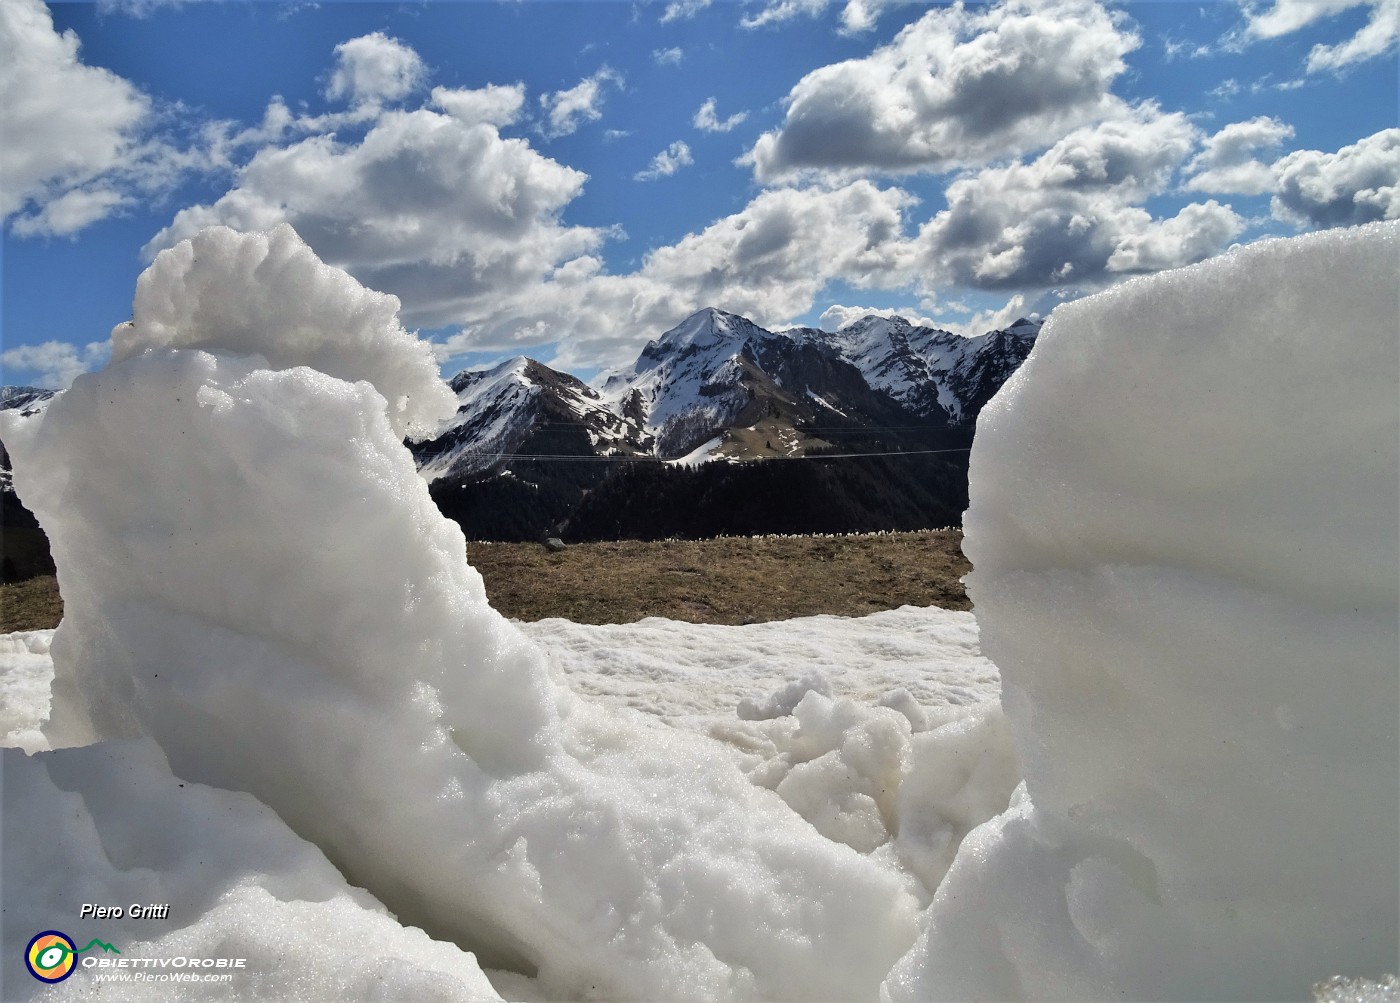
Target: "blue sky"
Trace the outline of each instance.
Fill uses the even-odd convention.
[[[1400,84],[1396,61],[1400,0],[1102,4],[1073,0],[944,6],[876,0],[447,3],[0,2],[0,209],[3,213],[3,382],[61,385],[105,360],[108,331],[128,316],[135,279],[156,252],[210,224],[260,230],[289,221],[322,257],[403,301],[402,320],[436,342],[446,372],[521,352],[581,374],[629,362],[646,342],[701,306],[716,305],[774,328],[801,323],[832,327],[867,310],[895,311],[971,334],[1142,273],[1188,264],[1257,238],[1400,216]]]

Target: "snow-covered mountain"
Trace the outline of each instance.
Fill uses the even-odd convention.
[[[423,475],[429,479],[470,477],[498,466],[503,458],[521,453],[557,455],[606,455],[650,452],[650,442],[634,422],[629,422],[603,400],[598,392],[574,377],[522,356],[516,357],[485,371],[460,373],[449,382],[459,399],[458,414],[432,440],[411,445]]]
[[[913,325],[903,318],[868,315],[832,333],[807,328],[785,332],[794,338],[809,338],[832,345],[841,355],[859,368],[872,388],[883,390],[918,415],[933,418],[943,413],[951,424],[973,421],[983,406],[1027,356],[1042,323],[1021,318],[1010,327],[969,339],[945,330]]]
[[[7,386],[0,386],[0,410],[18,409],[39,410],[55,395],[57,391],[26,386]]]
[[[27,416],[41,412],[58,391],[25,386],[7,386],[0,386],[0,410],[17,409]],[[13,496],[13,490],[9,457],[2,441],[0,444],[0,492]],[[10,500],[6,498],[6,512],[8,517]],[[6,518],[7,525],[12,525],[11,519]]]
[[[651,455],[663,458],[793,456],[858,432],[888,439],[893,430],[964,428],[1028,354],[1041,323],[1023,320],[1007,329],[968,339],[947,331],[913,325],[903,318],[868,316],[834,333],[808,328],[771,332],[740,316],[707,307],[647,344],[631,367],[602,375],[594,388],[527,358],[515,358],[489,371],[460,374],[451,381],[460,401],[458,417],[433,440],[415,448],[428,479],[473,477],[498,465],[503,454]]]
[[[743,457],[796,454],[827,443],[816,433],[832,426],[873,426],[904,421],[903,410],[887,395],[872,387],[855,365],[830,344],[809,335],[768,331],[741,317],[711,308],[702,310],[647,345],[631,369],[609,375],[602,382],[603,398],[636,421],[655,439],[657,456],[677,457],[718,438],[710,454]]]

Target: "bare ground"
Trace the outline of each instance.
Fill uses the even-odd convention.
[[[727,538],[698,541],[576,543],[557,553],[536,544],[470,543],[467,555],[483,576],[491,603],[509,617],[524,621],[560,616],[581,623],[626,623],[653,616],[699,623],[741,624],[820,614],[856,616],[904,605],[931,606],[963,610],[971,608],[959,579],[971,568],[961,552],[961,531],[947,530],[858,536]],[[62,602],[53,575],[0,586],[0,632],[54,627],[62,615]]]

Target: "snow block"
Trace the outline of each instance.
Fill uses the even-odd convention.
[[[1374,977],[1397,970],[1397,889],[1400,885],[1400,644],[1396,627],[1400,598],[1400,308],[1400,222],[1253,244],[1193,267],[1136,280],[1056,309],[1026,363],[981,415],[971,465],[965,548],[975,568],[968,579],[986,653],[1002,670],[1003,700],[1026,776],[1012,809],[968,835],[931,909],[927,937],[894,969],[884,989],[888,999],[1296,999],[1333,974]]]

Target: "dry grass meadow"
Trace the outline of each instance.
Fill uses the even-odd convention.
[[[906,605],[970,609],[960,578],[971,568],[961,552],[961,531],[936,531],[831,537],[771,537],[649,542],[624,541],[576,544],[554,553],[534,543],[470,543],[469,558],[483,576],[492,605],[513,619],[530,621],[558,616],[582,623],[628,623],[650,616],[700,623],[741,624],[820,614],[855,616]],[[49,575],[0,586],[0,632],[56,627],[63,610],[55,576]]]

